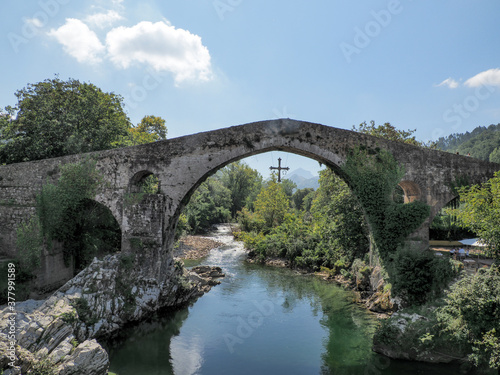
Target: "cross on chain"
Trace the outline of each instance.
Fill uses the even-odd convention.
[[[278,183],[282,182],[281,181],[281,171],[283,170],[288,171],[289,169],[289,167],[281,167],[281,158],[278,158],[278,167],[270,167],[270,170],[278,170]]]

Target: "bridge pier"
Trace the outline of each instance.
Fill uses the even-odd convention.
[[[172,257],[166,246],[164,239],[165,204],[166,198],[164,194],[145,194],[137,193],[135,194],[127,194],[124,199],[122,225],[122,254],[125,256],[134,256],[137,264],[140,264],[142,269],[148,270],[159,279],[167,266],[171,265]]]

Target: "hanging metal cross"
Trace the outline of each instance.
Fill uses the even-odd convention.
[[[270,167],[270,170],[278,170],[278,183],[282,182],[281,181],[281,171],[283,170],[288,171],[289,169],[289,167],[281,167],[281,158],[278,158],[278,167]]]

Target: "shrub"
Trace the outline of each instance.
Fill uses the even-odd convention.
[[[446,305],[440,308],[437,313],[438,320],[441,324],[444,332],[452,335],[457,340],[466,341],[473,347],[473,352],[469,358],[473,363],[479,366],[488,366],[492,368],[500,368],[500,266],[492,265],[490,269],[481,269],[474,275],[464,277],[452,286],[446,298]]]
[[[453,278],[457,275],[450,260],[446,258],[438,258],[432,252],[426,251],[425,252],[406,249],[399,249],[394,255],[391,262],[388,266],[393,293],[403,299],[405,303],[409,305],[425,303],[430,298],[437,297]]]

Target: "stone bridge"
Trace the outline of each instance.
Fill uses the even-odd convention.
[[[405,194],[405,201],[421,200],[431,206],[431,215],[416,234],[424,244],[428,242],[428,224],[439,210],[454,197],[448,184],[465,175],[471,183],[481,183],[492,177],[495,171],[500,170],[500,165],[467,157],[390,141],[355,132],[318,124],[286,119],[279,119],[252,123],[136,146],[91,153],[107,182],[106,187],[95,199],[110,209],[122,229],[122,252],[135,252],[153,267],[158,269],[172,265],[171,251],[174,239],[174,234],[180,212],[198,186],[208,177],[227,164],[256,154],[277,150],[290,152],[314,159],[335,170],[343,164],[349,150],[356,146],[379,147],[390,151],[398,162],[405,167],[406,173],[400,184]],[[16,228],[34,213],[35,197],[45,182],[58,180],[61,165],[82,160],[87,154],[0,166],[0,255],[11,257],[15,255]],[[134,196],[138,191],[138,183],[149,174],[157,175],[160,185],[160,194],[146,195],[140,202],[134,202]],[[61,260],[46,253],[42,273],[49,274],[51,269],[60,267]],[[53,281],[47,275],[46,285]]]

